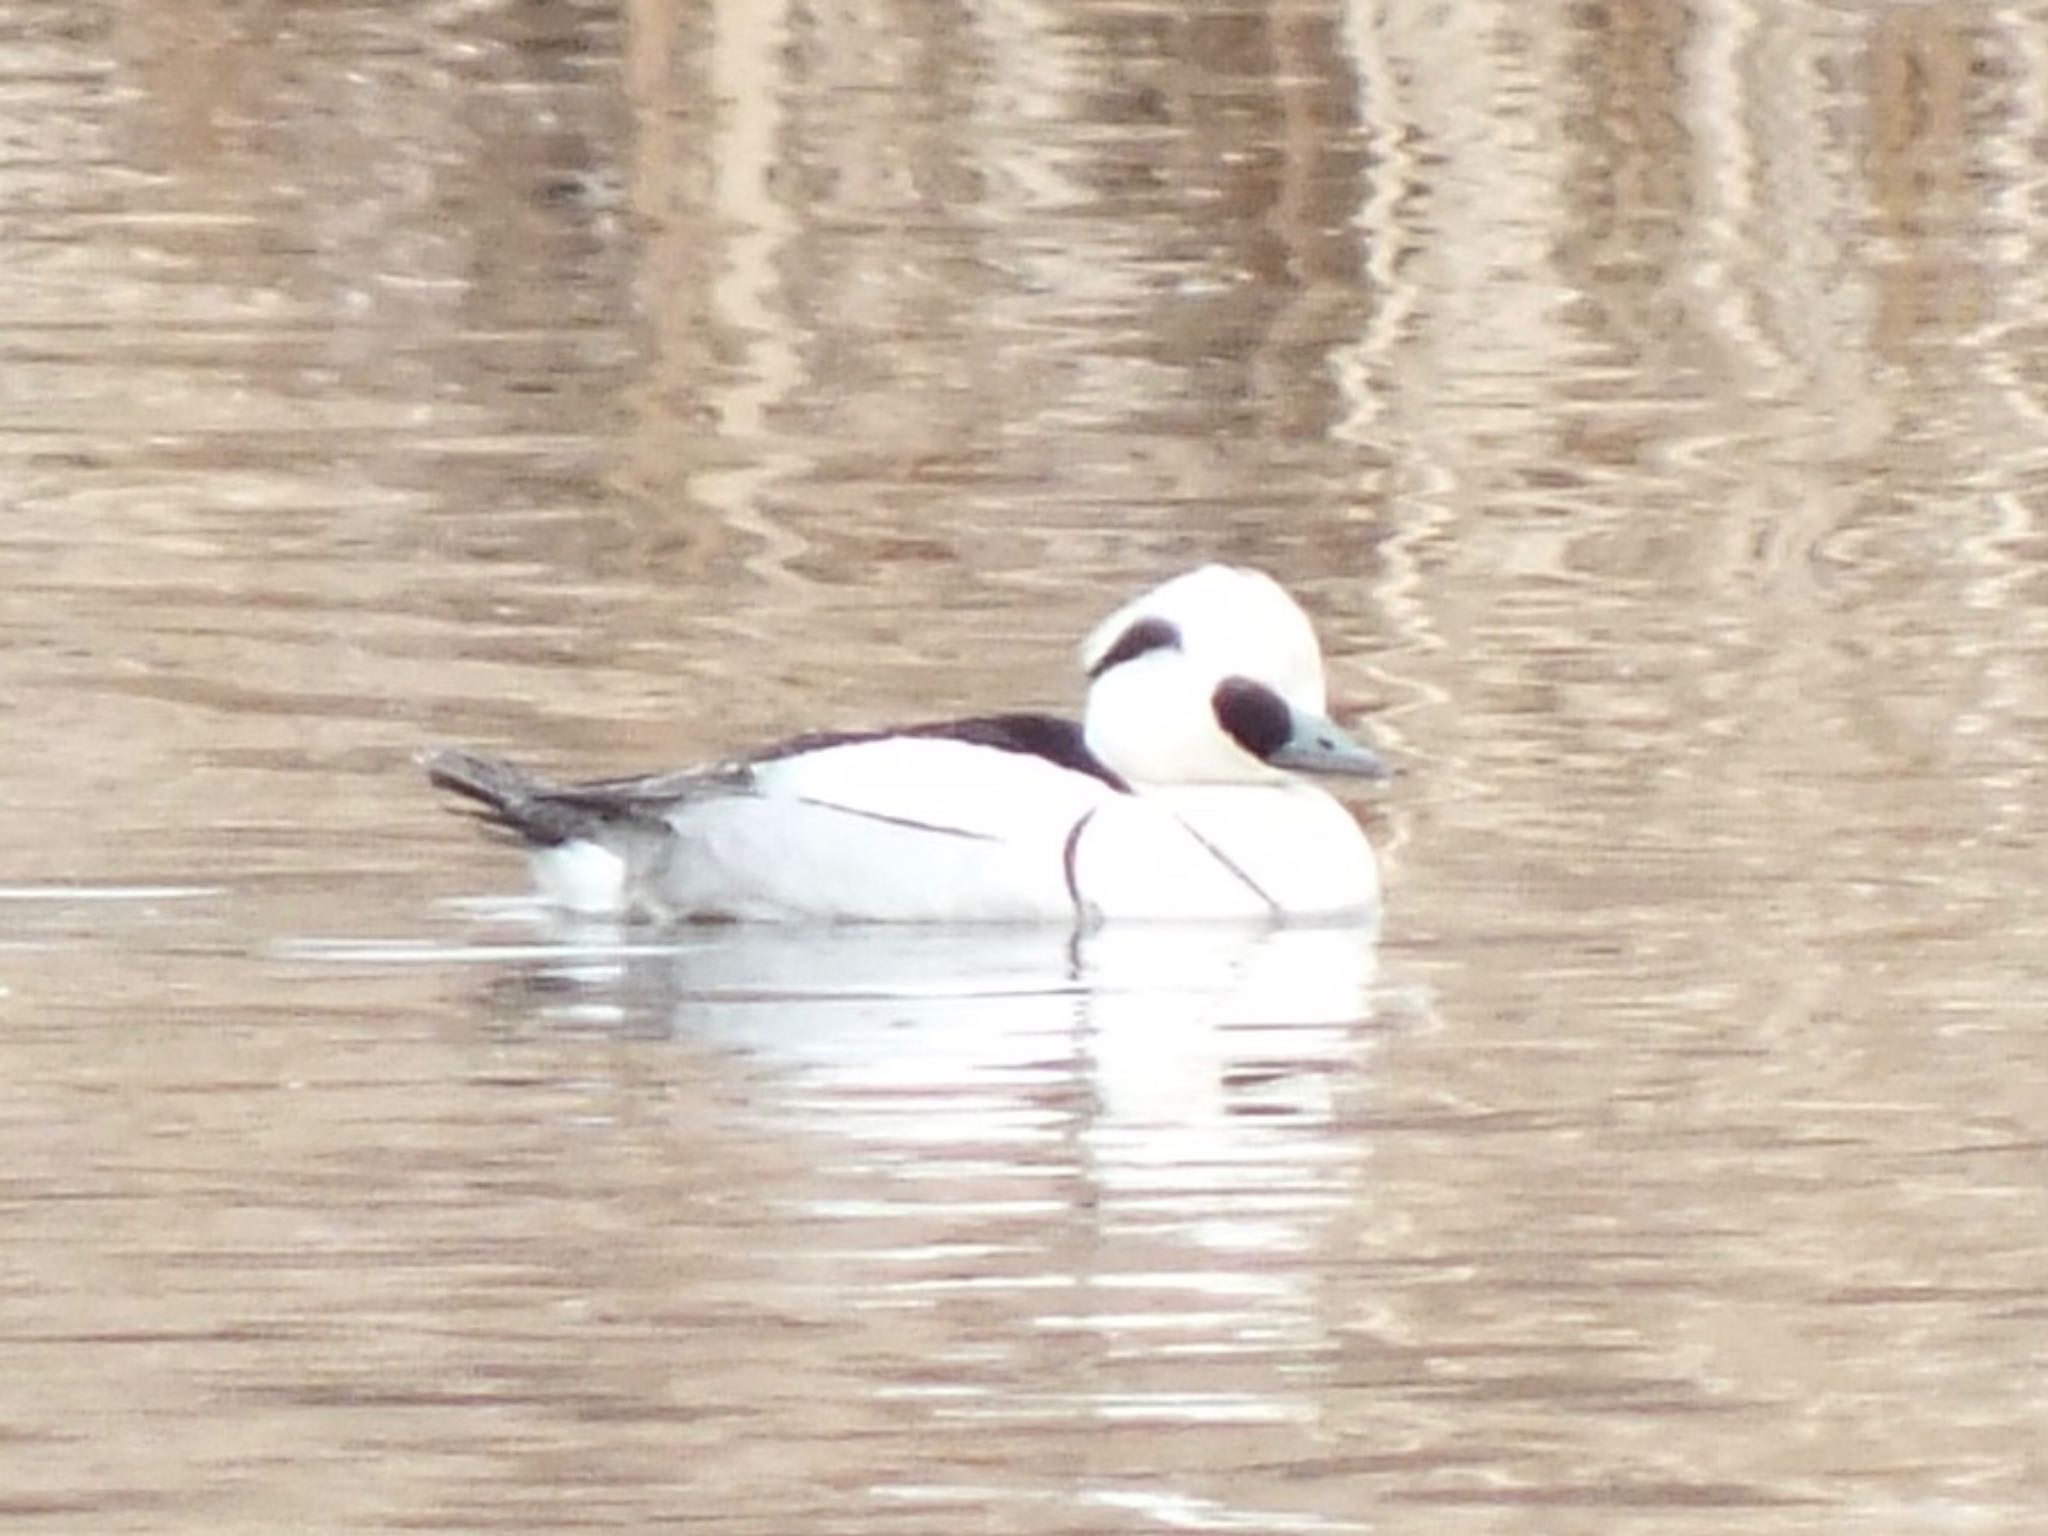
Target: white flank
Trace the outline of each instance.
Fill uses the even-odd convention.
[[[622,856],[594,842],[578,840],[530,851],[530,864],[536,881],[551,902],[569,911],[587,915],[602,915],[622,913],[626,900],[627,862]]]

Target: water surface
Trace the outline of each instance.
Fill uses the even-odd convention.
[[[2033,1532],[2048,1508],[2048,1109],[2043,287],[2048,54],[2022,12],[1998,7],[1357,5],[802,7],[747,4],[33,4],[0,26],[0,1085],[1,1512],[25,1530],[705,1528],[736,1532]],[[1359,807],[1387,866],[1378,933],[609,933],[561,928],[523,902],[517,862],[434,804],[410,758],[442,740],[512,748],[565,771],[676,764],[790,730],[1075,701],[1073,643],[1131,591],[1206,558],[1267,566],[1314,612],[1343,714],[1407,770]]]

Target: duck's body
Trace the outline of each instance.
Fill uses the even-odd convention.
[[[1378,903],[1377,865],[1357,822],[1331,796],[1293,777],[1292,767],[1377,776],[1385,769],[1323,717],[1321,657],[1301,611],[1265,576],[1210,566],[1164,585],[1107,620],[1083,650],[1092,684],[1086,725],[1037,714],[990,716],[871,734],[802,738],[733,762],[661,776],[558,786],[498,761],[463,753],[440,753],[427,763],[434,782],[468,797],[528,845],[537,879],[553,902],[577,912],[668,919],[919,922],[1085,922],[1108,920],[1332,919],[1367,913]]]

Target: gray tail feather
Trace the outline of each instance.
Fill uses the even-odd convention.
[[[420,761],[431,783],[472,801],[477,818],[532,845],[552,846],[589,833],[596,819],[591,810],[555,798],[558,786],[540,776],[507,762],[456,749],[445,749],[424,754]]]

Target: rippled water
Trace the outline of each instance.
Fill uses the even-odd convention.
[[[701,1527],[738,1532],[2016,1532],[2048,1520],[2048,858],[2047,44],[2020,7],[1789,4],[994,6],[26,3],[0,22],[0,1030],[0,1513],[26,1531]],[[1388,869],[1381,934],[600,933],[556,926],[523,900],[517,864],[433,803],[410,758],[441,740],[511,747],[564,770],[679,763],[790,729],[1075,700],[1074,639],[1131,590],[1208,557],[1268,566],[1316,613],[1344,708],[1407,772],[1361,807]]]

